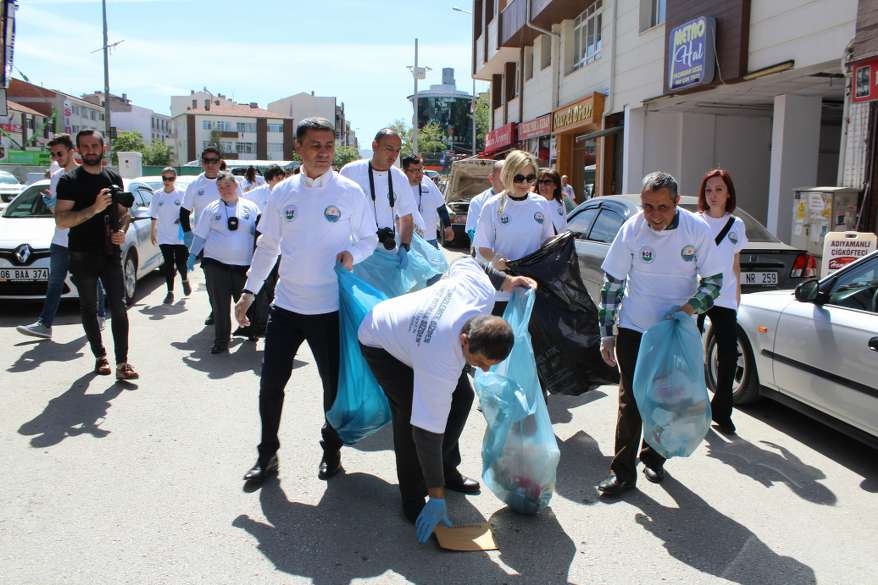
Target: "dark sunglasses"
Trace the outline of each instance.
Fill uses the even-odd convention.
[[[516,183],[526,182],[531,183],[535,182],[537,178],[535,174],[530,174],[526,176],[521,174],[517,174],[513,177],[513,181]]]
[[[539,182],[539,184],[555,184],[555,181],[551,179],[540,179]]]
[[[202,162],[206,164],[217,164],[220,162],[220,158],[204,158],[203,157]]]
[[[51,158],[60,158],[64,156],[65,152],[61,151],[57,152],[50,152]]]
[[[175,181],[176,177],[174,177],[162,176],[162,181],[165,182],[171,182]]]

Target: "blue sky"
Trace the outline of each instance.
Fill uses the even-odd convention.
[[[303,91],[336,96],[345,103],[346,113],[364,148],[377,129],[401,118],[410,123],[412,112],[406,97],[413,92],[413,80],[406,66],[413,64],[415,36],[419,39],[419,65],[432,67],[420,88],[441,82],[441,67],[454,67],[458,89],[471,91],[471,15],[452,11],[454,5],[470,10],[472,2],[344,0],[307,1],[253,0],[246,2],[227,0],[107,0],[109,43],[125,40],[110,55],[110,91],[116,95],[125,92],[134,103],[167,114],[171,95],[184,95],[204,87],[243,102],[257,101],[263,107],[270,101]],[[103,88],[102,52],[90,53],[102,46],[101,0],[19,0],[14,76],[25,74],[32,83],[78,95]],[[487,85],[479,82],[476,90],[483,91]]]

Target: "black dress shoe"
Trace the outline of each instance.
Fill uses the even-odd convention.
[[[730,419],[726,421],[713,421],[719,430],[723,433],[727,435],[734,435],[736,432],[736,428]]]
[[[215,343],[212,347],[210,351],[211,354],[227,353],[229,349],[228,344],[224,343]]]
[[[340,451],[324,451],[324,453],[318,468],[318,478],[322,480],[326,480],[336,475],[341,470],[340,459]]]
[[[257,482],[261,482],[271,475],[276,474],[278,470],[278,461],[276,455],[273,455],[267,462],[263,462],[260,458],[256,463],[243,477],[244,481]]]
[[[446,477],[445,488],[454,491],[466,494],[475,494],[480,492],[480,486],[479,482],[471,478],[458,474],[457,477],[447,478]]]
[[[601,497],[611,498],[619,496],[624,492],[632,489],[636,486],[634,481],[627,481],[619,480],[615,474],[612,474],[596,486],[597,491]]]
[[[214,324],[214,317],[212,312],[204,322],[205,326],[209,326]]]
[[[643,469],[643,473],[647,480],[651,481],[650,482],[658,484],[665,478],[665,472],[663,466],[657,467],[650,467],[645,465]]]

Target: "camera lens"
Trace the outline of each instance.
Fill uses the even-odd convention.
[[[395,241],[392,239],[385,239],[382,243],[385,249],[389,251],[389,250],[393,250],[395,247]]]

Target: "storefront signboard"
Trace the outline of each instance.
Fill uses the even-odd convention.
[[[598,123],[602,114],[603,106],[603,94],[592,94],[591,96],[576,102],[561,107],[555,110],[552,115],[553,133],[555,134],[564,133],[582,127],[595,127]]]
[[[682,23],[671,30],[668,36],[667,75],[667,85],[669,90],[680,90],[711,83],[714,77],[716,57],[715,52],[715,18],[707,16],[701,16]]]
[[[525,140],[530,138],[534,138],[551,134],[552,127],[552,117],[550,113],[546,115],[521,123],[518,130],[519,140]]]
[[[858,103],[878,100],[878,56],[870,59],[857,62],[852,65],[852,83],[853,85],[851,94],[853,102]]]
[[[485,141],[485,152],[490,153],[495,152],[513,144],[515,141],[515,123],[510,123],[495,129],[487,133]]]

